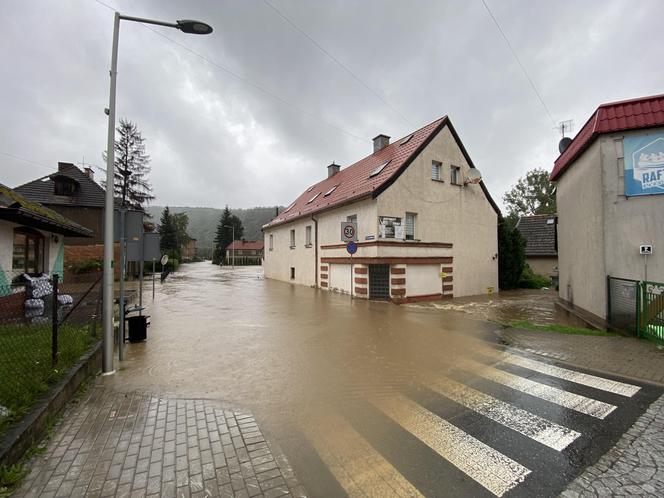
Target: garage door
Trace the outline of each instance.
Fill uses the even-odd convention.
[[[389,299],[390,295],[389,290],[389,265],[369,265],[369,299]]]

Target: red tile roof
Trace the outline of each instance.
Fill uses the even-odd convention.
[[[475,168],[448,117],[444,116],[414,132],[409,134],[377,152],[366,157],[333,175],[310,187],[282,212],[262,228],[270,227],[285,223],[329,209],[353,202],[363,198],[375,197],[392,184],[440,130],[447,126],[455,139],[470,166]],[[500,213],[499,209],[489,194],[483,182],[480,182],[481,187],[496,212]],[[380,173],[370,176],[372,172],[385,163],[387,163]]]
[[[235,240],[226,247],[227,250],[233,250],[231,249],[240,250],[264,250],[264,240]]]
[[[599,105],[600,106],[585,124],[565,151],[556,159],[550,179],[555,182],[569,168],[573,161],[585,151],[600,134],[607,133],[660,126],[664,126],[664,94]]]

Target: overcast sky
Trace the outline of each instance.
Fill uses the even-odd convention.
[[[643,1],[486,1],[541,94],[550,118],[480,0],[344,1],[270,0],[273,6],[352,72],[347,72],[263,1],[103,0],[124,14],[166,20],[189,18],[205,20],[215,28],[210,36],[191,36],[172,29],[122,22],[120,38],[117,115],[138,123],[152,159],[152,182],[157,204],[222,207],[288,204],[305,188],[325,177],[328,163],[351,164],[372,152],[371,138],[382,132],[396,139],[444,115],[449,115],[494,198],[499,202],[506,189],[528,170],[538,166],[551,170],[560,136],[553,124],[573,118],[576,132],[600,103],[664,92],[664,46],[660,35],[664,4],[661,0]],[[93,0],[4,0],[2,7],[0,105],[3,121],[0,137],[0,182],[12,187],[52,172],[60,161],[101,165],[106,142],[108,93],[113,11]]]

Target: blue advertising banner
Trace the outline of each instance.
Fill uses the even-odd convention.
[[[645,136],[625,137],[623,141],[625,175],[624,179],[626,196],[633,196],[659,194],[664,194],[664,132]]]

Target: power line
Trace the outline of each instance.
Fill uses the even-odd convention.
[[[216,68],[221,70],[239,80],[245,84],[276,100],[286,106],[290,107],[303,114],[314,118],[324,124],[358,140],[365,142],[367,139],[326,120],[318,115],[303,108],[285,99],[247,78],[220,64],[206,56],[199,53],[182,43],[174,39],[169,37],[147,25],[140,23],[140,25],[161,37],[171,42]],[[100,0],[93,0],[97,3],[111,10],[117,10]]]
[[[485,0],[481,0],[487,12],[493,21],[506,43],[508,47],[518,64],[544,109],[554,126],[558,126],[543,98],[529,74],[519,58],[517,54],[499,23],[487,4]]]
[[[0,155],[3,155],[11,158],[17,160],[38,166],[53,171],[53,166],[48,166],[44,164],[40,163],[24,158],[8,153],[0,151]]]
[[[297,31],[308,40],[324,54],[350,75],[354,79],[377,98],[386,106],[403,119],[410,127],[415,125],[402,113],[388,102],[376,91],[366,83],[356,74],[342,62],[322,46],[312,37],[282,12],[268,0],[263,0],[266,5],[273,9],[276,14],[289,24]]]

